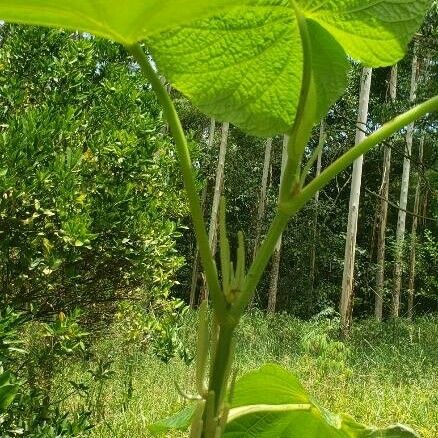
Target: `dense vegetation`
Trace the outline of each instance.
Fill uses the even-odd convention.
[[[184,396],[196,392],[193,376],[196,339],[196,314],[187,304],[197,308],[207,291],[204,274],[196,273],[197,247],[169,128],[152,88],[140,74],[139,67],[121,46],[84,33],[44,29],[4,23],[0,25],[0,268],[2,291],[0,299],[0,388],[12,388],[13,399],[0,399],[0,432],[4,437],[113,436],[149,436],[148,425],[185,405]],[[382,427],[395,422],[405,422],[427,438],[437,436],[436,395],[437,391],[438,227],[436,116],[432,114],[416,123],[412,155],[406,157],[406,129],[372,150],[365,159],[356,251],[352,332],[343,340],[337,309],[340,301],[351,171],[344,171],[292,220],[283,234],[277,274],[274,257],[259,285],[250,311],[239,328],[236,364],[239,376],[267,361],[280,363],[297,373],[308,390],[328,409],[353,415],[360,421]],[[231,125],[228,131],[197,110],[182,94],[168,86],[188,135],[199,193],[204,195],[203,213],[208,221],[218,186],[219,144],[227,143],[223,180],[219,186],[227,201],[227,223],[233,252],[239,230],[246,230],[247,262],[251,261],[257,236],[261,184],[266,142]],[[404,59],[398,63],[398,100],[389,102],[390,68],[374,69],[367,125],[360,128],[371,133],[385,121],[434,94],[437,80],[436,49],[436,8],[435,4]],[[352,62],[347,90],[325,116],[325,141],[322,151],[323,169],[354,144],[360,83],[361,67]],[[383,148],[389,144],[392,149],[385,264],[384,322],[374,321],[376,258]],[[407,157],[411,164],[406,235],[402,249],[402,288],[400,318],[390,319],[393,272],[397,259],[396,235],[403,166]],[[282,168],[282,137],[274,135],[268,170],[265,212],[259,223],[262,236],[274,216]],[[416,248],[413,318],[407,319],[411,248]],[[315,126],[304,156],[310,157],[320,141],[320,128]],[[417,59],[417,97],[410,99],[413,59]],[[276,276],[276,305],[266,313]],[[417,233],[409,233],[414,217],[418,219]],[[417,186],[420,206],[415,212]],[[418,157],[420,141],[425,151]]]

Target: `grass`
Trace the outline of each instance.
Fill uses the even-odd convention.
[[[364,423],[382,426],[398,422],[409,425],[419,432],[422,437],[431,438],[438,436],[438,375],[437,371],[438,355],[438,320],[431,318],[419,320],[412,324],[405,321],[377,324],[373,321],[356,322],[351,338],[344,344],[337,339],[338,327],[336,322],[326,320],[303,322],[285,315],[270,317],[260,313],[255,313],[245,317],[238,335],[236,362],[240,374],[268,362],[277,362],[298,374],[306,388],[324,406],[334,412],[348,413]],[[193,392],[193,366],[187,366],[181,359],[175,358],[166,364],[157,359],[148,348],[138,350],[134,344],[128,349],[122,348],[116,332],[110,337],[98,343],[97,351],[100,356],[114,360],[112,367],[114,373],[105,384],[102,394],[101,417],[91,435],[96,438],[149,437],[147,425],[176,411],[185,404],[176,387],[175,382],[187,393]],[[195,314],[189,314],[184,323],[182,334],[187,345],[194,345],[194,334]],[[132,360],[132,396],[124,407],[128,371],[127,362],[128,353]],[[87,364],[64,370],[70,380],[81,380]],[[167,437],[187,436],[182,433],[176,433]],[[74,409],[74,403],[71,399],[68,403],[70,409]]]

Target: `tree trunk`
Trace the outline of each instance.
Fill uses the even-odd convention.
[[[363,155],[354,162],[353,167],[347,230],[344,261],[344,266],[342,286],[342,293],[340,307],[341,323],[342,333],[346,336],[349,332],[351,326],[353,305],[353,293],[354,271],[356,241],[358,221],[358,215],[360,199],[361,182],[363,162]],[[366,126],[368,115],[368,111],[372,72],[372,68],[364,68],[362,73],[358,117],[355,144],[360,143],[366,136],[363,131]]]
[[[214,257],[216,251],[217,243],[217,232],[218,216],[220,200],[223,191],[224,173],[225,161],[229,129],[229,122],[222,123],[222,134],[220,146],[218,162],[216,174],[215,184],[209,229],[209,242],[211,251]]]
[[[256,231],[254,243],[253,256],[254,260],[259,244],[261,235],[263,219],[264,219],[266,204],[266,198],[268,179],[271,158],[272,146],[272,138],[268,138],[266,142],[263,171],[262,178],[261,186],[260,195],[258,206],[258,210],[256,222]]]
[[[378,233],[377,242],[377,268],[376,279],[375,302],[375,316],[378,321],[382,321],[383,311],[384,281],[385,279],[385,247],[388,205],[391,160],[391,150],[390,146],[385,145],[384,149],[382,179],[381,185],[379,193],[380,197],[380,205],[378,209],[377,226]],[[391,104],[394,104],[396,99],[397,81],[397,65],[394,65],[391,70],[389,87]]]
[[[218,163],[216,172],[215,185],[209,227],[209,243],[212,254],[214,256],[216,252],[217,242],[217,232],[219,205],[223,189],[224,177],[224,172],[226,152],[228,140],[229,126],[229,122],[224,122],[222,125],[222,133],[219,154]],[[208,299],[208,288],[204,282],[204,295],[203,299]]]
[[[277,243],[272,256],[271,275],[268,296],[268,304],[267,309],[268,313],[275,313],[277,298],[278,280],[281,255],[282,237],[282,233],[278,239]],[[289,140],[289,136],[285,135],[283,139],[282,159],[281,166],[280,186],[287,160],[287,155],[288,153],[287,148]]]
[[[418,221],[418,216],[420,204],[421,188],[421,181],[420,170],[417,174],[417,183],[416,187],[412,226],[411,235],[411,246],[409,268],[408,293],[408,318],[412,319],[413,315],[414,291],[415,271],[416,253],[416,241]],[[420,139],[419,154],[419,165],[421,165],[423,158],[424,137]]]
[[[315,279],[316,255],[316,245],[318,233],[318,225],[319,203],[319,190],[315,195],[315,207],[313,221],[312,244],[310,259],[310,271],[309,275],[310,279],[309,302],[309,314],[311,313],[313,306],[314,285]],[[320,126],[319,145],[320,150],[317,158],[316,171],[315,178],[319,176],[321,172],[323,146],[326,140],[325,124],[323,119]]]
[[[392,296],[392,317],[398,318],[400,310],[400,297],[402,277],[403,250],[406,222],[406,211],[408,196],[410,172],[410,157],[412,152],[412,148],[414,127],[414,122],[407,127],[405,158],[404,156],[402,179],[401,185],[399,206],[395,247],[395,253],[394,274]],[[412,62],[410,101],[413,102],[416,98],[416,94],[418,71],[418,62],[415,50]]]
[[[198,283],[199,271],[199,248],[196,243],[196,248],[193,265],[190,296],[190,307],[194,308],[196,301],[196,292]],[[210,152],[214,144],[214,138],[215,134],[216,122],[214,118],[212,118],[210,124],[209,131],[209,135],[207,143],[207,147]],[[202,201],[202,207],[204,207],[207,195],[208,189],[208,178],[203,189],[201,203]]]

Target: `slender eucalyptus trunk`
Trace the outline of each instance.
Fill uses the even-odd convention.
[[[382,321],[383,311],[384,281],[385,281],[385,260],[386,238],[386,232],[388,208],[389,189],[391,161],[391,147],[386,145],[384,147],[382,178],[381,186],[379,191],[380,199],[380,204],[378,208],[377,227],[378,232],[377,239],[377,267],[376,278],[375,301],[375,317],[378,321]],[[394,103],[396,99],[397,85],[397,65],[394,65],[391,70],[389,86],[390,102]]]
[[[363,162],[363,155],[353,162],[353,168],[350,198],[347,230],[345,250],[341,300],[340,305],[341,325],[343,334],[348,335],[351,325],[353,305],[353,290],[356,241],[358,222],[358,217],[360,198],[361,182]],[[362,72],[358,116],[355,144],[360,143],[366,136],[364,130],[367,122],[369,101],[372,73],[372,69],[365,67]]]
[[[416,187],[412,226],[411,235],[411,245],[409,267],[408,292],[408,318],[412,319],[413,315],[414,301],[414,290],[415,274],[416,252],[417,236],[418,216],[420,204],[421,190],[421,181],[420,170],[417,174],[417,183]],[[419,150],[419,163],[421,167],[421,164],[423,159],[424,137],[422,137],[420,141]]]
[[[217,169],[216,173],[215,186],[209,228],[209,243],[213,256],[215,255],[217,244],[217,232],[218,216],[220,200],[222,194],[224,181],[224,176],[225,160],[228,140],[229,126],[229,122],[224,122],[222,125],[222,132]]]
[[[220,199],[222,194],[224,181],[224,176],[225,160],[228,140],[229,128],[229,123],[225,121],[222,125],[222,131],[218,162],[216,173],[215,184],[210,220],[208,239],[212,255],[215,256],[217,245],[217,240],[218,218]],[[208,299],[208,290],[205,283],[204,288],[204,299]]]
[[[271,272],[270,282],[268,294],[268,304],[267,309],[268,313],[275,313],[277,298],[278,284],[280,261],[281,257],[282,235],[281,233],[278,239],[274,250],[272,255]],[[283,139],[282,159],[281,166],[281,174],[280,181],[282,180],[287,160],[287,156],[288,152],[287,149],[289,138],[286,134]]]
[[[314,199],[315,201],[315,205],[313,221],[312,228],[313,226],[312,237],[312,245],[310,259],[310,271],[309,275],[310,279],[309,302],[309,314],[313,306],[314,285],[315,281],[316,257],[316,245],[318,234],[318,226],[319,204],[319,196],[320,192],[318,191],[315,195]],[[319,176],[321,172],[322,162],[322,158],[323,146],[326,140],[325,122],[322,120],[320,125],[319,142],[319,151],[317,159],[315,177]]]
[[[410,172],[410,157],[412,152],[412,148],[414,128],[414,122],[407,127],[405,156],[403,163],[403,169],[399,205],[398,217],[396,234],[394,271],[392,295],[392,317],[398,318],[400,310],[400,300],[402,277],[403,251],[406,223],[406,211],[408,196]],[[418,60],[415,51],[412,61],[411,86],[410,93],[410,102],[415,101],[418,75]]]
[[[263,171],[262,178],[259,201],[258,206],[258,210],[256,222],[256,231],[254,243],[253,254],[253,258],[254,260],[259,244],[261,235],[263,220],[265,215],[266,203],[266,198],[268,182],[269,171],[271,159],[272,147],[273,138],[268,138],[266,142],[265,151]]]
[[[196,246],[192,272],[191,288],[190,295],[190,306],[193,308],[196,304],[196,292],[198,283],[199,271],[199,264],[200,260],[198,243]],[[212,149],[214,142],[215,130],[216,126],[216,122],[213,117],[210,122],[209,133],[207,144],[208,150]],[[204,186],[202,193],[201,202],[201,206],[204,210],[205,203],[208,191],[208,179]]]

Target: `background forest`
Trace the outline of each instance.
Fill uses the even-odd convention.
[[[12,403],[0,399],[0,429],[2,437],[36,437],[81,436],[112,437],[149,436],[147,425],[185,403],[181,393],[192,391],[195,311],[206,289],[172,141],[154,94],[139,72],[139,68],[119,45],[83,34],[4,24],[0,25],[0,315],[0,385],[14,386],[16,395]],[[352,174],[351,168],[335,179],[287,226],[239,332],[239,372],[269,360],[293,366],[307,386],[328,408],[349,413],[368,423],[406,422],[428,438],[438,435],[437,397],[438,305],[438,179],[437,118],[432,114],[368,153],[364,160],[357,227],[352,300],[348,305],[347,328],[341,333],[339,302],[345,295],[346,244]],[[206,118],[175,90],[170,90],[189,138],[212,249],[217,247],[218,204],[221,193],[226,197],[230,236],[247,229],[247,257],[251,259],[273,215],[282,167],[283,137],[264,140],[248,136],[233,126]],[[437,5],[433,7],[404,60],[395,67],[373,70],[367,121],[357,125],[362,68],[352,63],[347,91],[315,130],[306,155],[318,154],[317,164],[308,170],[313,175],[353,145],[357,131],[372,132],[385,121],[437,92]],[[399,293],[400,309],[394,304]]]

